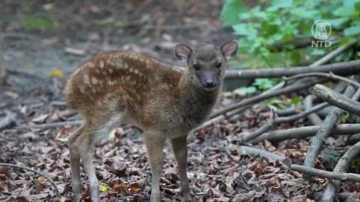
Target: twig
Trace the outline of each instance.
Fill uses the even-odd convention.
[[[82,124],[84,122],[81,120],[78,120],[74,121],[62,122],[48,123],[44,124],[30,125],[21,125],[15,128],[18,129],[49,129],[61,127],[68,125],[66,126],[78,126]]]
[[[305,38],[303,39],[297,39],[289,41],[281,42],[276,43],[274,44],[270,47],[270,51],[282,51],[284,50],[286,45],[290,44],[293,45],[293,49],[297,49],[304,48],[311,45],[313,40],[314,39]],[[341,36],[333,36],[335,37],[330,37],[328,38],[332,43],[337,41],[341,39]]]
[[[292,41],[288,41],[285,43],[276,43],[274,44],[270,47],[271,51],[283,51],[285,46],[285,45],[292,44],[294,47],[294,49],[303,48],[308,46],[311,45],[311,44],[313,40],[311,39],[297,39]]]
[[[273,112],[275,112],[277,116],[281,117],[286,116],[290,116],[300,113],[293,104],[292,106],[286,109],[278,109]]]
[[[10,125],[16,121],[16,114],[8,110],[5,110],[5,117],[0,120],[0,130],[4,129],[5,128]]]
[[[263,134],[257,138],[249,142],[253,144],[266,140],[273,142],[282,141],[288,139],[302,139],[313,136],[320,130],[321,126],[304,126],[306,127],[293,128],[273,131],[266,133]],[[337,135],[354,134],[359,132],[360,130],[360,124],[337,124],[331,129],[330,134],[333,135]]]
[[[320,129],[315,136],[308,149],[306,156],[305,155],[304,165],[310,167],[314,167],[316,160],[316,158],[319,153],[321,149],[321,147],[328,136],[329,136],[330,132],[337,121],[340,117],[342,113],[342,109],[336,108],[335,109],[331,111],[329,115],[325,118],[324,122]],[[351,97],[353,98],[351,99],[358,99],[360,95],[360,88],[355,94],[355,88],[352,86],[348,86],[344,92],[344,96]],[[310,177],[305,175],[304,178]]]
[[[285,76],[288,77],[300,74],[318,72],[332,72],[338,75],[348,75],[357,74],[360,70],[360,60],[353,60],[353,61],[337,63],[313,67],[309,66],[305,67],[290,67],[292,68],[286,67],[278,68],[264,69],[258,70],[260,69],[242,70],[227,70],[226,74],[226,78],[248,79],[261,78],[277,78]]]
[[[356,134],[351,135],[346,142],[346,145],[353,145],[357,143],[358,142],[360,142],[360,133],[356,133]]]
[[[318,97],[332,105],[333,105],[350,113],[360,116],[360,109],[359,107],[360,103],[343,95],[332,90],[320,84],[315,84],[313,93]]]
[[[144,29],[149,30],[155,29],[166,30],[166,31],[181,30],[188,29],[201,28],[201,27],[206,25],[208,23],[204,22],[200,22],[200,23],[193,24],[189,24],[183,25],[185,24],[173,25],[164,25],[160,26],[156,25],[152,25],[144,26],[143,30]]]
[[[7,74],[19,76],[31,77],[32,78],[42,79],[42,77],[36,74],[24,71],[19,69],[15,70],[16,69],[5,68],[6,75]]]
[[[359,194],[357,193],[344,192],[342,193],[337,193],[336,195],[339,199],[339,200],[343,202],[344,201],[346,201],[348,197],[350,197],[355,194]],[[323,197],[324,193],[320,192],[316,192],[315,194],[315,198],[319,199]]]
[[[272,119],[265,124],[261,127],[252,133],[248,135],[244,135],[239,139],[236,141],[238,145],[239,144],[243,144],[256,138],[267,131],[274,126],[281,123],[294,121],[304,117],[321,109],[329,105],[328,103],[323,103],[321,104],[320,104],[307,111],[288,117],[284,117]]]
[[[294,164],[293,163],[290,167],[292,170],[310,175],[319,177],[323,178],[334,179],[343,181],[347,181],[360,182],[360,176],[359,174],[347,173],[340,173],[327,171],[318,169],[312,168],[305,166]]]
[[[53,107],[66,107],[66,102],[62,101],[53,101],[49,104]]]
[[[309,82],[300,84],[300,85],[289,86],[285,88],[274,91],[270,93],[258,95],[241,101],[241,102],[231,105],[215,112],[209,117],[212,118],[225,114],[225,118],[227,118],[225,113],[248,105],[254,104],[254,103],[268,99],[272,97],[288,93],[297,91],[308,88],[318,83],[321,83],[327,81],[327,79],[322,79],[318,80],[313,80]]]
[[[307,117],[312,124],[315,125],[321,125],[323,122],[321,118],[315,113],[313,113],[308,115],[307,116]],[[313,100],[317,97],[313,95],[308,95],[304,100],[304,106],[305,110],[308,110],[312,108],[313,106]]]
[[[285,81],[287,81],[291,80],[305,77],[318,76],[325,77],[333,79],[338,80],[354,85],[355,87],[360,88],[360,84],[358,82],[348,79],[344,77],[333,74],[332,72],[328,73],[321,73],[315,72],[317,73],[306,73],[297,75],[290,77],[283,77],[284,82]]]
[[[325,56],[323,57],[311,65],[316,66],[324,64],[330,61],[334,58],[341,54],[350,48],[357,44],[358,39],[356,38],[349,41],[349,42],[337,48],[329,53]]]
[[[277,161],[277,160],[283,163],[287,166],[290,167],[291,163],[292,165],[292,160],[289,158],[278,155],[264,150],[253,147],[244,146],[230,145],[225,149],[230,150],[236,150],[239,152],[244,152],[252,156],[259,156],[268,160],[269,161]]]
[[[335,106],[331,106],[333,105],[329,106],[323,109],[318,111],[317,114],[319,116],[323,118],[324,118],[335,108],[337,107]],[[345,90],[348,85],[347,83],[341,81],[334,87],[336,88],[333,88],[334,91],[340,93],[340,94],[344,93]],[[315,95],[311,95],[309,96],[316,97]]]
[[[1,32],[0,33],[0,85],[6,83],[5,79],[5,75],[4,75],[5,73],[3,63],[4,63],[3,54],[1,49],[3,42],[3,38]]]
[[[33,35],[24,33],[8,32],[9,33],[4,33],[2,34],[2,38],[13,38],[33,40],[33,41],[36,40],[38,41],[42,39],[37,36]]]
[[[342,172],[346,172],[351,161],[357,157],[360,153],[360,142],[358,142],[358,143],[349,148],[346,152],[339,160],[337,164],[334,169],[334,172],[338,172],[338,173]],[[324,192],[322,199],[323,202],[330,202],[334,201],[335,195],[338,188],[340,184],[340,181],[336,180],[330,180],[330,182]]]
[[[314,67],[325,64],[334,58],[342,53],[356,44],[356,39],[352,40],[348,43],[341,46],[329,53],[320,59],[310,65],[309,67],[311,67],[315,69]],[[263,94],[269,93],[275,90],[282,88],[286,83],[287,82],[283,81],[281,82],[270,89],[264,92]]]
[[[11,164],[4,163],[0,163],[0,167],[1,166],[13,167],[22,169],[34,172],[35,173],[42,176],[48,180],[54,188],[55,191],[57,196],[60,197],[60,193],[55,183],[48,177],[42,173],[33,169],[27,167]]]

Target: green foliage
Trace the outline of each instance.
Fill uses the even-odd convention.
[[[266,104],[271,105],[277,108],[282,109],[286,109],[291,107],[292,106],[298,106],[300,103],[301,102],[300,97],[296,96],[291,99],[286,101],[275,98],[270,99]]]
[[[351,118],[349,113],[344,113],[346,114],[342,114],[340,117],[340,122],[343,123],[348,123],[350,119]]]
[[[20,21],[21,25],[26,29],[31,30],[35,30],[44,29],[49,30],[51,31],[56,29],[56,22],[50,18],[48,17],[43,17],[33,14],[28,13],[23,15],[22,14]]]
[[[230,1],[226,1],[223,8],[221,12],[220,19],[224,21],[224,23],[226,26],[231,25],[238,23],[238,14],[241,13],[246,12],[246,10],[245,6],[242,1],[236,0],[228,0]]]
[[[349,167],[352,171],[352,172],[359,173],[360,173],[360,157],[356,157],[358,158],[353,159],[350,164]]]
[[[239,41],[239,51],[240,55],[251,55],[253,61],[262,60],[262,65],[267,64],[263,67],[272,67],[278,59],[287,65],[298,65],[303,61],[299,58],[312,57],[317,57],[325,54],[326,49],[306,48],[308,49],[295,50],[291,42],[297,39],[309,39],[313,38],[312,31],[312,24],[318,20],[326,20],[332,27],[331,36],[337,36],[344,35],[345,37],[336,45],[341,45],[351,37],[355,37],[360,36],[360,0],[332,0],[331,3],[326,3],[322,0],[313,0],[309,1],[297,0],[272,0],[270,5],[266,6],[265,1],[261,1],[261,3],[248,11],[244,4],[237,0],[226,0],[221,13],[221,18],[225,26],[231,26],[235,34],[241,37]],[[273,45],[282,42],[285,44],[283,52],[278,52],[273,49]]]
[[[246,87],[242,87],[235,90],[233,92],[241,96],[249,95],[262,91],[269,89],[274,86],[274,85],[277,81],[276,79],[258,78],[259,79],[255,79],[254,83],[251,84],[253,85]]]

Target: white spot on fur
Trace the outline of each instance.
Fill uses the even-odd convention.
[[[91,69],[92,68],[96,66],[95,65],[93,62],[89,62],[88,65]]]
[[[85,93],[85,88],[82,86],[79,87],[81,93]]]
[[[109,80],[107,82],[108,85],[114,85],[115,83],[115,81]]]
[[[100,61],[100,68],[104,68],[104,62],[102,61]]]
[[[124,69],[127,69],[129,67],[127,63],[124,63],[123,66]]]
[[[96,78],[92,77],[91,80],[92,84],[97,84],[99,82]]]
[[[85,84],[90,84],[90,80],[88,75],[86,74],[83,75],[83,80]]]
[[[134,71],[135,74],[139,74],[139,72],[136,68]]]

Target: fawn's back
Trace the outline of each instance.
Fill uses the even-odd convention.
[[[237,41],[231,41],[219,47],[209,44],[200,44],[194,49],[182,44],[175,45],[175,54],[177,58],[186,62],[187,67],[183,69],[175,67],[144,55],[136,53],[117,51],[109,52],[93,57],[79,67],[71,76],[65,87],[64,93],[68,107],[78,111],[85,119],[84,124],[70,135],[68,143],[70,154],[70,161],[72,173],[72,185],[75,201],[80,201],[81,197],[80,168],[80,157],[83,161],[84,168],[89,178],[91,193],[91,199],[95,202],[99,201],[99,184],[96,176],[91,154],[96,143],[110,133],[114,128],[122,123],[134,125],[143,129],[143,137],[147,151],[152,174],[151,193],[150,202],[160,202],[160,194],[159,184],[163,163],[163,147],[166,139],[170,139],[171,144],[179,167],[181,192],[187,201],[192,200],[186,171],[187,159],[187,136],[191,130],[203,123],[209,115],[219,96],[225,73],[225,66],[226,60],[233,57],[237,51]]]
[[[132,124],[141,128],[171,131],[173,133],[180,129],[179,134],[168,134],[174,136],[183,135],[197,125],[202,123],[210,112],[210,108],[215,104],[218,95],[218,91],[209,92],[204,90],[193,84],[187,74],[186,69],[174,67],[166,63],[161,62],[148,56],[132,52],[115,51],[103,54],[94,57],[80,66],[72,76],[65,89],[65,97],[69,107],[78,111],[92,127],[101,127],[106,124],[110,125],[108,130],[121,122]]]

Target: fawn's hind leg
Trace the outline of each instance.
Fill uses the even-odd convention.
[[[80,157],[78,149],[76,143],[76,141],[78,138],[84,131],[85,126],[83,125],[82,125],[70,135],[68,139],[68,143],[70,159],[70,164],[72,176],[72,187],[74,196],[74,200],[77,202],[81,200],[81,190],[80,171]]]
[[[95,172],[95,168],[92,161],[93,161],[93,153],[95,145],[95,143],[92,138],[94,138],[90,136],[94,136],[98,134],[96,134],[87,130],[85,130],[80,136],[77,140],[76,143],[80,156],[82,161],[83,167],[88,176],[90,187],[91,196],[91,200],[94,202],[98,202],[99,200],[99,183]]]
[[[76,144],[79,154],[81,158],[84,169],[88,176],[90,187],[91,194],[91,198],[93,202],[99,202],[99,183],[96,175],[95,168],[93,164],[93,152],[96,145],[99,141],[107,137],[113,129],[121,124],[124,114],[123,112],[115,112],[117,113],[108,114],[104,115],[92,116],[98,118],[95,120],[91,120],[92,125],[89,125],[76,140]]]

